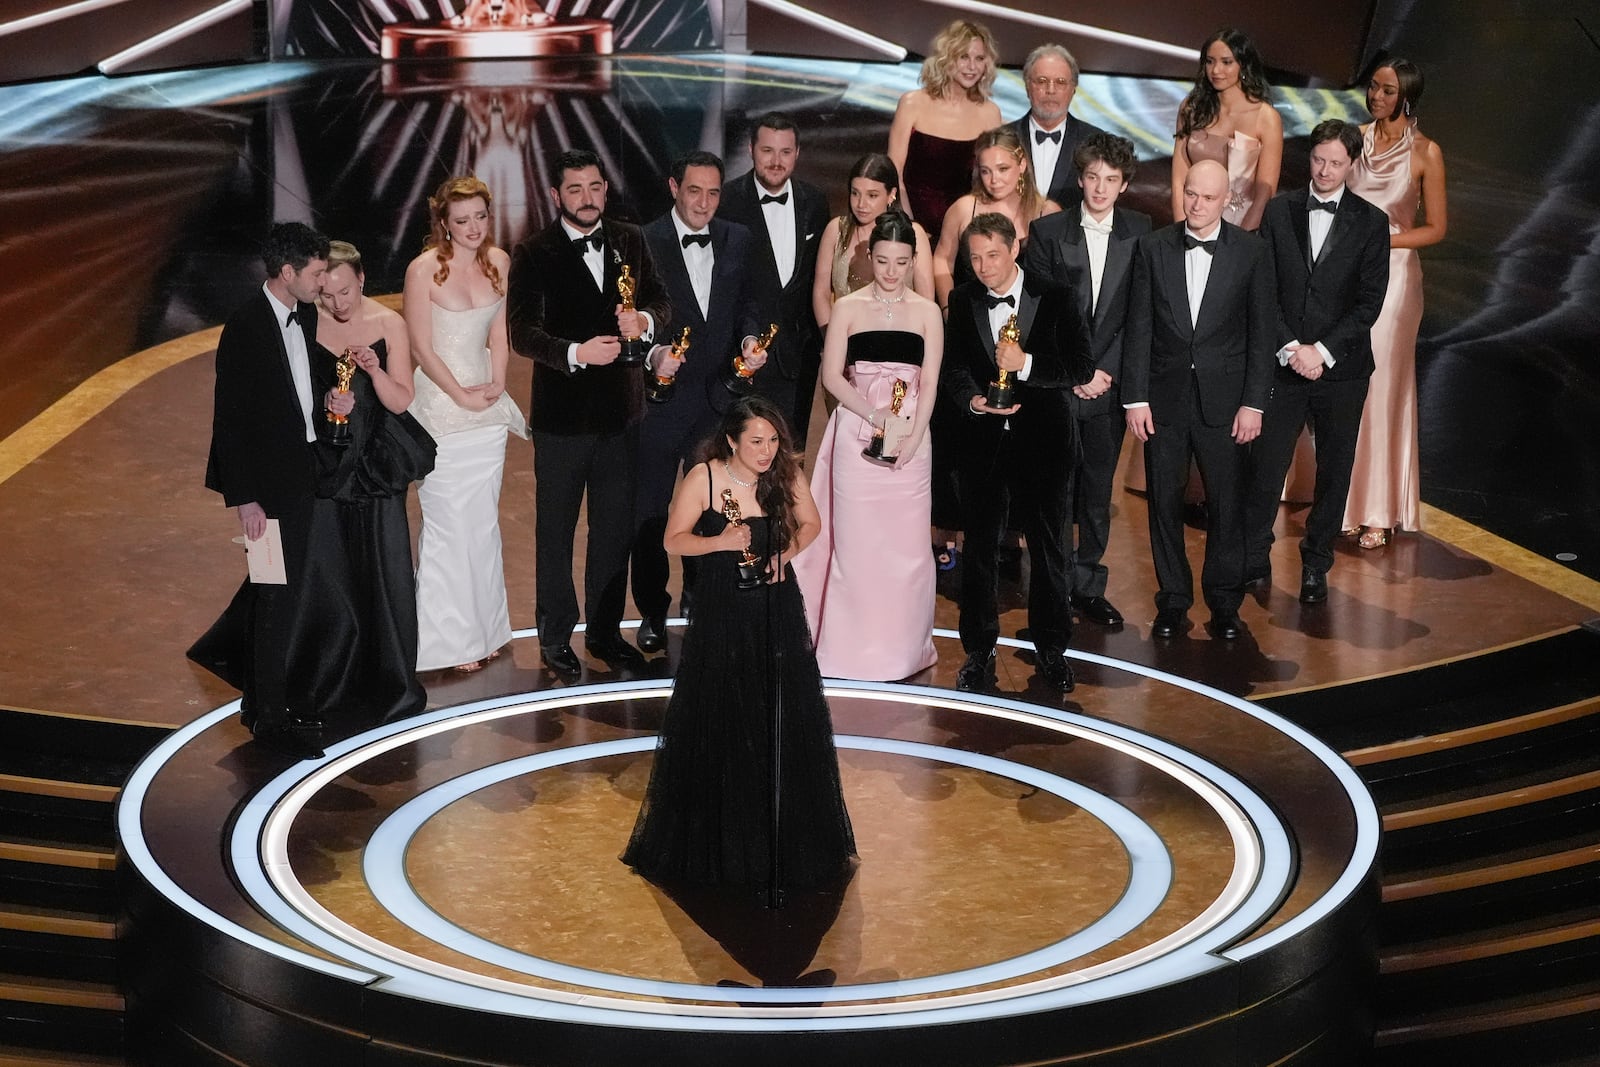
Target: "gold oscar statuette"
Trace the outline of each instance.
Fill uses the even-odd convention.
[[[676,382],[676,372],[671,376],[663,376],[658,373],[652,374],[652,380],[646,383],[645,390],[647,400],[656,403],[664,403],[671,399]],[[684,326],[677,340],[671,347],[671,357],[681,362],[686,362],[686,354],[689,348],[690,327]]]
[[[725,384],[730,391],[740,395],[747,395],[753,391],[753,380],[756,370],[748,367],[742,352],[733,358],[733,376],[725,380]],[[771,323],[763,334],[756,339],[752,354],[764,353],[772,343],[780,329],[776,323]]]
[[[622,337],[617,363],[623,365],[644,365],[649,348],[636,334]],[[620,303],[623,311],[636,311],[635,296],[638,281],[632,276],[630,264],[624,263],[616,282]]]
[[[898,448],[892,455],[888,450],[890,446],[886,439],[891,421],[899,419],[904,401],[907,395],[907,382],[903,379],[896,378],[892,390],[889,418],[883,427],[875,428],[870,442],[862,452],[862,457],[879,464],[890,465],[899,459]],[[897,433],[897,444],[900,437]]]
[[[335,391],[341,394],[349,394],[356,366],[353,355],[353,349],[347,347],[337,360],[336,367],[337,384]],[[348,444],[351,437],[348,415],[327,411],[326,415],[327,421],[333,426],[328,439],[335,444]]]
[[[1014,404],[1014,380],[1011,372],[1001,368],[997,379],[989,385],[986,400],[988,406],[994,408],[1008,408]],[[1006,324],[1000,328],[997,344],[1019,344],[1021,337],[1016,314],[1011,314]]]
[[[737,565],[739,574],[737,585],[739,589],[753,589],[761,586],[765,568],[762,560],[747,548],[742,553]],[[724,488],[721,493],[723,515],[731,526],[744,525],[740,506],[731,488]]]
[[[380,51],[383,59],[465,59],[579,57],[611,54],[614,47],[612,23],[608,19],[558,16],[546,12],[535,0],[471,0],[460,14],[436,21],[396,22],[382,29]]]

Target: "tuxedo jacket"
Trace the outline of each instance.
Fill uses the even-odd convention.
[[[635,308],[652,316],[656,341],[663,339],[671,322],[671,308],[639,227],[609,219],[603,220],[603,283],[599,288],[558,218],[542,231],[525,239],[514,249],[507,285],[508,342],[515,352],[534,361],[529,427],[534,431],[564,434],[615,433],[637,422],[643,411],[643,370],[637,366],[584,366],[574,372],[567,363],[569,346],[597,336],[617,335],[615,309],[620,300],[615,284],[625,263],[636,283]]]
[[[1277,312],[1275,342],[1277,349],[1294,339],[1303,344],[1323,343],[1336,363],[1323,374],[1328,381],[1368,377],[1375,371],[1370,332],[1383,305],[1389,277],[1389,235],[1387,214],[1349,189],[1344,191],[1318,258],[1313,262],[1310,255],[1308,191],[1304,188],[1279,193],[1265,207],[1259,233],[1271,250],[1276,280]],[[1292,369],[1279,366],[1277,373],[1299,377]]]
[[[1203,420],[1207,426],[1229,426],[1241,405],[1264,410],[1270,395],[1277,346],[1272,263],[1267,244],[1256,235],[1221,221],[1209,276],[1197,318],[1191,326],[1185,274],[1184,221],[1145,234],[1136,244],[1123,351],[1122,404],[1148,402],[1156,422],[1174,421],[1187,399],[1191,374],[1198,389]]]
[[[206,487],[221,494],[227,507],[259,502],[269,517],[279,517],[296,503],[309,500],[316,491],[316,469],[313,445],[305,441],[305,423],[275,310],[264,293],[258,291],[227,320],[217,346],[213,430],[205,481]],[[314,352],[317,317],[315,304],[299,303],[296,308],[308,353]],[[312,420],[322,418],[314,399]]]
[[[1062,126],[1061,152],[1046,196],[1064,207],[1081,198],[1081,191],[1077,183],[1077,171],[1073,161],[1074,152],[1083,139],[1094,133],[1104,132],[1097,127],[1076,118],[1069,113]],[[1010,124],[1027,151],[1030,169],[1034,166],[1034,152],[1037,145],[1029,123],[1029,115],[1024,115]]]
[[[732,373],[732,360],[739,354],[743,336],[759,335],[767,323],[759,322],[758,281],[751,266],[754,255],[752,233],[745,227],[713,216],[709,225],[713,263],[707,314],[702,314],[692,286],[681,242],[670,211],[644,226],[644,236],[671,305],[672,327],[669,335],[657,330],[656,343],[672,343],[686,325],[690,330],[688,357],[678,372],[672,400],[662,408],[651,408],[652,414],[677,407],[679,398],[693,396],[696,403],[687,406],[703,413],[706,403],[714,410],[725,410],[733,398],[723,383]]]
[[[781,330],[769,353],[770,364],[763,374],[776,373],[787,379],[795,378],[805,360],[814,358],[821,346],[821,332],[815,320],[811,300],[812,284],[821,236],[829,217],[827,199],[820,189],[797,178],[791,178],[796,227],[794,268],[787,285],[781,285],[775,255],[759,201],[760,191],[753,171],[725,182],[717,217],[747,227],[754,244],[753,259],[763,327],[775,321]]]
[[[1073,432],[1070,387],[1086,382],[1094,373],[1089,324],[1071,293],[1042,276],[1025,273],[1017,317],[1023,351],[1033,357],[1028,379],[1015,381],[1017,413],[1006,417],[971,412],[971,398],[984,393],[999,373],[984,283],[974,280],[954,287],[950,297],[940,383],[946,396],[963,415],[960,447],[967,452],[994,448],[1007,424],[1025,441],[1035,442],[1040,464],[1059,458],[1071,463]]]
[[[1103,414],[1119,403],[1118,383],[1122,375],[1122,352],[1135,240],[1151,231],[1151,220],[1145,214],[1114,206],[1098,305],[1094,302],[1090,263],[1078,205],[1059,212],[1039,218],[1031,226],[1023,265],[1027,276],[1047,279],[1051,285],[1067,289],[1072,295],[1082,316],[1090,322],[1094,368],[1105,371],[1113,381],[1112,388],[1094,400],[1086,401],[1073,397],[1075,411],[1080,418]]]

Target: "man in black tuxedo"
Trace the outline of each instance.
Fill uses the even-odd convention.
[[[1230,641],[1244,632],[1237,610],[1243,598],[1245,552],[1243,512],[1248,472],[1248,445],[1257,437],[1270,392],[1276,319],[1271,259],[1264,241],[1221,219],[1228,196],[1228,174],[1220,164],[1204,160],[1190,168],[1183,187],[1184,219],[1142,237],[1136,246],[1123,357],[1122,401],[1129,430],[1145,444],[1150,534],[1158,587],[1153,637],[1175,637],[1184,630],[1193,597],[1193,579],[1184,544],[1183,493],[1192,454],[1207,487],[1209,514],[1201,588],[1210,610],[1213,637]]]
[[[776,322],[781,329],[769,353],[771,364],[758,381],[758,389],[789,416],[797,448],[804,451],[819,372],[822,337],[814,315],[811,298],[819,240],[828,220],[827,197],[817,188],[793,175],[800,155],[798,128],[785,114],[774,112],[758,117],[750,131],[751,172],[725,182],[719,216],[749,228],[754,241],[753,265],[756,271],[763,325]]]
[[[1011,124],[1019,139],[1026,147],[1035,186],[1050,199],[1065,207],[1079,196],[1075,150],[1087,136],[1103,131],[1070,115],[1069,108],[1078,85],[1079,66],[1072,54],[1062,46],[1051,43],[1036,47],[1025,60],[1023,75],[1030,106],[1030,112]]]
[[[1123,625],[1123,617],[1105,596],[1109,573],[1102,561],[1110,535],[1113,483],[1126,429],[1118,385],[1122,372],[1122,349],[1135,241],[1152,227],[1147,215],[1117,206],[1136,168],[1133,142],[1098,130],[1079,143],[1073,158],[1082,196],[1079,205],[1034,221],[1023,267],[1029,276],[1043,278],[1072,292],[1080,314],[1091,323],[1095,370],[1089,381],[1073,387],[1070,398],[1080,446],[1073,484],[1072,519],[1077,529],[1072,558],[1072,606],[1081,615],[1109,628]]]
[[[639,666],[644,658],[620,636],[629,555],[633,539],[638,426],[643,414],[643,367],[617,363],[621,338],[651,338],[669,325],[670,307],[639,228],[603,217],[608,187],[597,156],[585,150],[568,150],[555,159],[553,197],[560,217],[514,249],[507,287],[509,341],[514,351],[535,361],[529,421],[535,448],[536,506],[536,615],[544,664],[558,674],[575,677],[582,669],[569,641],[579,617],[572,575],[573,544],[580,510],[587,492],[589,525],[585,571],[586,648],[610,665]],[[635,284],[635,311],[623,310],[616,283],[626,265]]]
[[[966,414],[958,432],[957,472],[966,542],[961,586],[959,628],[966,659],[957,676],[957,688],[970,691],[995,683],[995,645],[999,634],[996,557],[1000,535],[1008,518],[1025,533],[1031,564],[1028,617],[1040,677],[1058,691],[1071,692],[1076,682],[1064,654],[1072,633],[1066,528],[1070,518],[1070,484],[1075,461],[1075,430],[1069,399],[1071,386],[1090,380],[1093,369],[1089,324],[1070,292],[1018,268],[1015,226],[1004,215],[988,213],[977,216],[963,233],[962,244],[977,277],[951,291],[941,381],[947,397]],[[987,403],[988,387],[1002,369],[1015,375],[1013,402],[1001,409]],[[999,334],[1014,315],[1021,338],[1017,343],[1002,341]]]
[[[1301,549],[1302,573],[1299,600],[1310,605],[1327,599],[1327,577],[1347,497],[1364,403],[1374,365],[1370,331],[1383,305],[1389,274],[1389,233],[1386,213],[1345,187],[1345,177],[1363,145],[1358,126],[1330,119],[1311,131],[1311,188],[1285,191],[1272,199],[1264,211],[1260,233],[1270,249],[1275,269],[1277,366],[1260,438],[1253,447],[1253,472],[1246,514],[1246,583],[1270,582],[1270,550],[1280,497],[1299,433],[1310,419],[1316,447],[1316,482]]]
[[[346,415],[354,405],[353,394],[326,394],[321,405],[314,404],[309,355],[316,343],[317,305],[329,253],[329,239],[301,223],[279,223],[272,227],[262,252],[268,276],[260,292],[233,313],[224,327],[217,346],[213,428],[205,485],[237,509],[242,532],[251,542],[263,538],[269,518],[278,520],[287,585],[244,583],[220,621],[188,654],[242,691],[241,719],[261,743],[296,758],[320,758],[318,709],[303,706],[305,697],[288,673],[288,641],[307,549],[311,507],[316,487],[315,442],[324,407]]]
[[[674,336],[684,327],[690,328],[688,359],[677,360],[665,336],[651,352],[651,374],[674,381],[667,401],[647,404],[640,432],[639,482],[636,497],[637,530],[632,553],[632,592],[643,619],[638,636],[639,649],[652,653],[663,648],[668,597],[669,562],[663,543],[669,504],[680,468],[692,465],[699,445],[711,434],[735,396],[727,387],[733,377],[733,359],[740,354],[749,368],[760,371],[767,361],[767,354],[754,352],[758,306],[752,235],[746,227],[715,217],[722,196],[723,162],[714,153],[694,152],[675,160],[668,184],[675,206],[644,228],[644,237],[670,300]]]

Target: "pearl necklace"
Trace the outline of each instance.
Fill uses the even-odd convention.
[[[723,464],[725,472],[729,478],[736,484],[744,488],[752,488],[759,480],[759,475],[755,481],[747,482],[742,480],[733,474],[730,466],[727,460],[723,460]]]
[[[906,300],[903,288],[899,295],[891,299],[881,296],[876,282],[873,282],[869,291],[874,300],[883,305],[886,322],[893,322],[894,306]]]

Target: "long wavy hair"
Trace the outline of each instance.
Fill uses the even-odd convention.
[[[1030,222],[1039,217],[1047,200],[1034,183],[1033,172],[1023,143],[1012,126],[1004,125],[984,132],[976,139],[973,150],[973,167],[972,192],[980,206],[991,203],[979,173],[978,161],[981,153],[989,149],[1000,149],[1010,154],[1021,169],[1019,179],[1020,217]]]
[[[1252,39],[1242,31],[1232,28],[1224,28],[1215,33],[1205,41],[1201,48],[1195,84],[1180,106],[1175,137],[1187,137],[1191,132],[1208,129],[1218,119],[1220,112],[1220,95],[1212,86],[1206,72],[1206,56],[1212,44],[1220,41],[1231,51],[1240,68],[1240,87],[1248,99],[1260,103],[1270,99],[1271,88],[1266,79],[1263,61]]]
[[[782,552],[791,544],[798,530],[793,493],[794,480],[799,470],[800,458],[795,452],[792,432],[781,410],[769,400],[758,395],[738,399],[724,415],[719,429],[704,445],[703,461],[728,461],[732,456],[731,440],[737,440],[751,421],[758,418],[768,421],[778,432],[779,446],[768,469],[759,475],[755,496],[768,520],[771,554]]]
[[[428,200],[430,232],[424,243],[424,251],[435,248],[439,267],[433,276],[434,283],[441,286],[450,274],[450,261],[453,257],[453,244],[449,237],[447,220],[452,205],[473,198],[482,198],[486,208],[492,209],[493,197],[486,184],[472,174],[446,180]],[[492,237],[486,237],[478,249],[475,258],[477,266],[490,281],[496,295],[504,295],[503,282],[488,253],[495,247]]]
[[[973,40],[980,40],[984,45],[988,57],[986,74],[966,93],[972,101],[982,103],[990,98],[997,74],[998,52],[995,40],[989,30],[980,23],[964,20],[956,20],[943,29],[932,41],[930,52],[921,66],[920,82],[931,97],[942,98],[948,94],[953,84],[951,72],[957,60],[968,48]]]

